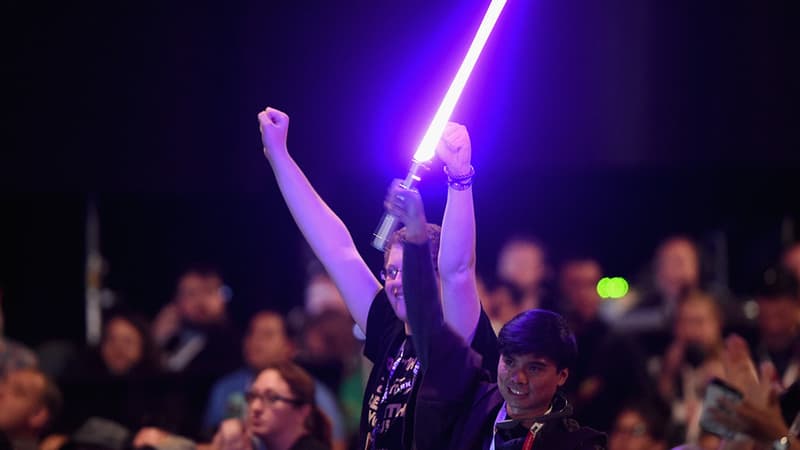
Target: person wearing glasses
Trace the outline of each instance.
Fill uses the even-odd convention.
[[[489,383],[482,377],[481,359],[449,325],[444,318],[425,226],[425,214],[418,192],[393,190],[386,197],[386,210],[405,224],[407,231],[403,247],[403,285],[413,341],[422,366],[421,375],[425,381],[415,400],[413,445],[416,450],[440,449],[467,450],[606,450],[606,435],[579,425],[572,417],[572,408],[560,389],[566,382],[577,356],[575,338],[563,317],[551,311],[533,309],[520,313],[503,326],[498,335],[499,360],[497,383]]]
[[[331,424],[328,418],[317,405],[315,398],[316,384],[313,378],[301,367],[290,361],[272,363],[260,372],[244,394],[246,409],[242,417],[223,420],[211,443],[199,443],[159,428],[145,427],[138,431],[132,441],[132,448],[151,448],[157,450],[327,450],[333,449]]]
[[[261,372],[244,395],[247,405],[247,415],[244,423],[238,419],[229,419],[223,422],[210,448],[216,450],[331,450],[331,430],[329,421],[316,404],[314,399],[315,383],[307,372],[292,362],[283,362],[271,366]]]
[[[385,249],[383,284],[376,278],[360,255],[346,227],[317,193],[289,153],[286,146],[289,118],[285,113],[269,107],[258,115],[265,156],[273,171],[282,194],[295,220],[312,249],[339,289],[354,320],[366,337],[364,355],[375,364],[366,385],[360,428],[358,449],[411,449],[414,421],[405,419],[413,416],[414,397],[420,389],[420,366],[409,333],[403,289],[402,267],[404,230],[396,232]],[[475,229],[474,208],[471,188],[474,171],[471,165],[471,146],[466,127],[450,122],[445,130],[437,150],[438,157],[443,160],[448,178],[448,197],[441,230],[436,225],[426,225],[426,231],[434,244],[432,252],[436,257],[445,321],[483,357],[484,367],[492,374],[496,371],[496,337],[487,316],[482,312],[477,292],[475,265]]]

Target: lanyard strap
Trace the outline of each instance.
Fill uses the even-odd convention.
[[[536,436],[536,434],[531,431],[527,435],[523,445],[523,450],[532,450],[533,444],[535,440]]]

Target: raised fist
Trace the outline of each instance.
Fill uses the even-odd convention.
[[[285,152],[289,122],[288,115],[279,110],[268,107],[258,114],[259,124],[265,156],[269,158],[277,152]]]
[[[454,122],[448,122],[444,130],[440,141],[436,148],[436,152],[439,157],[446,165],[449,175],[453,177],[459,177],[468,174],[470,170],[471,154],[471,145],[469,135],[465,126]]]

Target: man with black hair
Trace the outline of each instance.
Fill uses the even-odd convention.
[[[419,193],[394,186],[385,202],[388,211],[404,223],[407,230],[403,247],[403,286],[413,342],[420,359],[421,376],[424,382],[416,398],[414,444],[418,450],[447,448],[460,450],[529,449],[593,450],[605,448],[606,439],[604,434],[579,425],[571,416],[573,410],[564,396],[557,391],[566,381],[577,354],[575,338],[562,317],[554,312],[534,309],[521,313],[503,326],[498,336],[499,361],[497,383],[490,383],[481,368],[481,359],[444,321],[425,228],[425,217]]]

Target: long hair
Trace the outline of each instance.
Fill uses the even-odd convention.
[[[125,309],[117,309],[111,311],[107,316],[103,324],[101,342],[105,342],[108,336],[109,326],[113,320],[121,320],[126,322],[134,328],[139,335],[142,342],[142,358],[130,370],[130,375],[152,375],[161,371],[161,354],[150,332],[150,325],[146,318],[139,314]]]
[[[332,445],[331,426],[329,419],[319,408],[315,400],[315,381],[303,368],[292,362],[283,362],[270,365],[263,370],[276,370],[287,384],[288,384],[293,396],[297,399],[299,407],[306,404],[311,406],[311,411],[305,422],[305,428],[311,436],[329,447]]]

